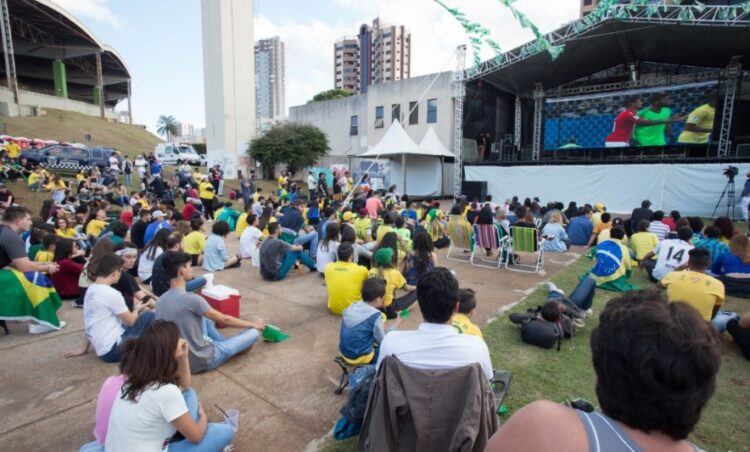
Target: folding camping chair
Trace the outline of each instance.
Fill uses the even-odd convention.
[[[469,262],[471,258],[466,254],[456,254],[456,250],[472,252],[473,246],[473,230],[471,224],[467,221],[465,216],[461,215],[448,215],[448,235],[450,239],[450,246],[446,257],[448,260],[460,262]],[[452,251],[455,254],[451,255]]]
[[[478,224],[474,226],[474,248],[471,255],[470,261],[472,265],[488,268],[500,268],[503,261],[503,253],[508,237],[501,234],[498,228],[495,224]],[[493,252],[498,251],[497,259],[485,259],[481,257],[477,257],[477,253],[483,253],[487,250]]]
[[[510,238],[506,243],[505,268],[512,271],[536,273],[543,268],[543,239],[539,231],[535,228],[510,226]],[[533,264],[522,264],[520,258],[516,259],[515,257],[517,253],[522,253],[533,254],[535,260]]]

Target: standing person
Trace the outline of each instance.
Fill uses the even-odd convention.
[[[638,116],[637,112],[642,108],[643,103],[641,97],[634,96],[625,98],[624,104],[625,109],[615,117],[612,133],[605,138],[605,148],[630,147],[634,128],[638,125],[659,125],[682,121],[682,116],[676,115],[666,120],[656,121],[646,120]]]
[[[634,140],[638,146],[665,146],[674,139],[672,131],[671,123],[662,123],[655,125],[636,125],[633,135]],[[645,120],[654,121],[666,121],[672,116],[672,111],[669,107],[670,103],[669,93],[664,92],[652,94],[650,100],[650,104],[648,108],[644,108],[637,112],[637,116]]]
[[[248,208],[251,205],[251,200],[250,200],[252,193],[252,183],[249,177],[245,176],[241,170],[238,170],[238,176],[240,180],[240,193],[242,197],[243,201],[243,208],[246,212]]]
[[[750,209],[750,172],[748,172],[746,176],[746,180],[743,187],[741,194],[740,202],[742,219],[744,222],[748,222],[749,217],[748,213],[748,209]]]
[[[215,189],[211,182],[208,181],[208,175],[202,175],[201,180],[199,186],[199,198],[203,206],[203,211],[206,218],[212,220],[214,216],[213,202],[216,195]]]
[[[328,197],[329,195],[326,174],[322,172],[319,175],[317,183],[318,195],[321,197]]]
[[[150,174],[155,177],[161,175],[162,170],[162,166],[160,162],[155,158],[154,158],[150,165]]]
[[[132,186],[132,182],[133,162],[129,157],[125,157],[123,160],[121,169],[124,175],[124,181],[125,185],[129,187]]]
[[[147,162],[142,154],[138,154],[134,162],[134,165],[141,181],[145,180]]]
[[[190,256],[182,252],[169,252],[164,260],[164,268],[167,276],[171,281],[169,290],[159,297],[156,305],[157,319],[175,322],[179,327],[183,337],[187,340],[190,351],[190,370],[194,373],[215,369],[235,355],[250,348],[256,342],[265,326],[263,322],[252,322],[224,314],[212,308],[203,297],[186,291],[186,285],[193,277]],[[215,323],[223,323],[230,327],[244,329],[234,336],[226,338],[216,330]]]
[[[224,173],[222,169],[220,164],[216,164],[213,170],[211,181],[214,189],[214,193],[220,196],[222,195],[223,181],[223,177]]]
[[[684,130],[679,136],[677,141],[681,144],[705,144],[709,143],[713,129],[716,107],[718,98],[715,94],[708,97],[706,103],[693,110],[688,116]]]
[[[317,190],[317,180],[314,175],[312,170],[308,170],[307,183],[308,188],[309,192],[309,195],[311,198],[316,194]]]
[[[139,451],[159,451],[167,444],[170,452],[191,451],[220,451],[231,444],[236,429],[229,423],[208,423],[208,419],[192,386],[189,364],[189,349],[187,341],[180,337],[180,330],[174,322],[158,321],[144,331],[141,337],[128,343],[126,347],[127,357],[122,364],[122,370],[125,380],[112,405],[105,443],[105,450],[114,452]],[[172,441],[176,432],[180,433],[184,439]]]

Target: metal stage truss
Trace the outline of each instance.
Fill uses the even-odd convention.
[[[462,165],[463,161],[462,154],[463,128],[463,105],[465,93],[465,68],[466,48],[465,44],[457,47],[456,52],[456,66],[453,75],[454,101],[454,181],[454,197],[458,198],[461,194],[461,188],[463,176],[463,170]]]
[[[741,57],[733,57],[726,70],[726,75],[724,99],[724,103],[722,111],[720,131],[717,152],[717,157],[724,158],[728,156],[730,145],[730,137],[729,137],[735,101],[738,90],[740,77],[742,72],[741,61]]]

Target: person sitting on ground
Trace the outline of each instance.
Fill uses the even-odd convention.
[[[634,258],[636,262],[642,261],[647,254],[658,246],[659,240],[657,236],[653,232],[649,232],[648,230],[650,223],[648,220],[642,219],[637,225],[637,231],[630,237],[630,245],[635,254]]]
[[[34,261],[44,263],[54,262],[55,251],[58,239],[57,235],[52,233],[47,233],[42,240],[42,249],[38,252],[34,258]]]
[[[734,227],[734,223],[730,218],[725,216],[722,216],[715,219],[713,224],[720,229],[721,233],[720,238],[721,241],[728,245],[731,239],[737,232]]]
[[[688,227],[681,227],[678,231],[678,239],[668,239],[660,241],[656,248],[645,255],[639,266],[645,268],[652,282],[659,282],[670,272],[686,265],[689,258],[689,251],[694,248],[690,241],[692,237],[692,230]],[[656,261],[651,260],[656,255]]]
[[[602,220],[602,216],[606,211],[606,207],[601,202],[597,202],[594,204],[593,213],[591,219],[593,226],[596,227]]]
[[[544,251],[555,252],[566,252],[570,247],[571,243],[565,230],[562,224],[562,214],[558,211],[553,211],[549,218],[549,222],[544,227],[542,231],[542,235],[545,239],[543,246]]]
[[[407,256],[404,274],[408,284],[412,286],[416,286],[418,279],[423,275],[432,270],[437,266],[438,260],[437,255],[434,251],[434,246],[432,241],[426,232],[422,231],[415,234],[412,252]]]
[[[386,282],[386,292],[381,310],[385,313],[388,319],[395,319],[401,311],[406,310],[417,300],[416,287],[408,284],[403,275],[396,269],[397,263],[395,254],[392,248],[385,247],[379,249],[374,253],[373,258],[375,266],[369,271],[369,277],[383,278]],[[402,289],[408,293],[398,298],[394,298],[396,289]]]
[[[361,291],[361,300],[352,304],[343,311],[343,316],[340,327],[339,344],[339,349],[345,361],[352,365],[362,365],[377,362],[379,347],[387,333],[397,328],[402,318],[397,318],[390,326],[388,330],[385,329],[385,321],[384,316],[380,309],[386,292],[386,284],[384,280],[377,278],[370,278],[363,283]]]
[[[676,225],[678,221],[679,221],[681,217],[679,211],[674,210],[670,212],[670,216],[668,217],[664,217],[662,221],[665,224],[669,227],[671,232],[677,231],[676,230]]]
[[[560,445],[565,443],[565,450],[651,450],[655,451],[701,450],[685,440],[700,419],[701,411],[715,390],[720,361],[720,345],[716,334],[693,308],[681,303],[665,304],[663,295],[655,291],[638,291],[610,300],[601,314],[599,324],[591,334],[591,347],[596,378],[596,392],[601,410],[590,413],[569,408],[556,402],[541,400],[533,402],[515,413],[491,438],[485,451],[490,452],[518,450],[529,451],[560,450]]]
[[[191,232],[184,237],[184,251],[191,256],[191,265],[196,266],[202,265],[204,257],[204,253],[206,245],[206,239],[203,233],[203,228],[204,222],[202,218],[198,217],[190,220],[190,226]]]
[[[430,236],[433,242],[434,247],[438,249],[444,248],[450,246],[450,239],[447,233],[447,225],[444,219],[444,213],[439,209],[439,204],[435,203],[427,212],[425,220],[424,228]]]
[[[169,251],[165,257],[163,263],[166,274],[170,279],[170,289],[159,297],[156,304],[156,319],[172,321],[178,325],[183,337],[187,340],[190,350],[190,371],[196,373],[217,368],[233,356],[251,347],[259,337],[259,331],[264,329],[265,325],[262,321],[252,322],[224,314],[212,308],[201,296],[186,291],[186,285],[193,277],[190,256],[180,251]],[[220,334],[215,327],[215,322],[224,324],[230,327],[244,329],[235,335],[227,338]]]
[[[336,261],[337,251],[340,244],[340,227],[338,222],[328,222],[324,234],[323,240],[319,242],[316,258],[316,268],[320,275],[323,276],[327,265]]]
[[[123,270],[119,279],[112,287],[121,293],[125,299],[126,304],[132,312],[135,302],[141,302],[147,305],[149,309],[153,309],[157,298],[154,294],[140,286],[131,272],[134,267],[137,260],[137,251],[134,244],[130,242],[123,242],[114,248],[114,253],[123,259]]]
[[[458,311],[452,316],[452,326],[461,334],[471,335],[483,338],[482,332],[471,320],[474,315],[476,308],[476,301],[475,290],[468,288],[464,289],[459,289],[458,298]]]
[[[258,217],[254,214],[249,214],[246,218],[247,225],[241,234],[239,243],[240,251],[240,256],[244,259],[250,259],[254,257],[257,259],[257,252],[263,239],[262,231],[259,228],[259,222]],[[258,265],[258,262],[254,262],[253,265]]]
[[[283,241],[279,240],[281,230],[279,223],[271,223],[267,226],[269,234],[269,238],[263,240],[260,251],[260,273],[263,279],[269,281],[279,281],[285,278],[290,270],[293,268],[298,260],[300,261],[312,271],[316,271],[316,262],[308,254],[304,253],[302,245],[290,245]]]
[[[58,266],[59,270],[53,274],[49,275],[50,280],[62,299],[74,299],[80,296],[80,290],[78,282],[85,265],[85,259],[83,263],[76,259],[82,259],[85,253],[79,249],[75,242],[68,239],[60,238],[57,242],[55,250],[54,261]]]
[[[128,342],[126,348],[128,356],[121,367],[125,380],[112,406],[105,442],[105,451],[151,451],[161,450],[164,444],[168,444],[170,451],[205,450],[219,451],[231,444],[236,428],[226,421],[222,423],[208,423],[208,417],[199,402],[192,384],[188,361],[188,343],[181,337],[179,328],[172,322],[156,321],[137,339]],[[178,432],[182,435],[178,440],[173,437]]]
[[[594,264],[590,273],[594,279],[597,287],[607,290],[618,291],[626,291],[638,289],[638,288],[629,282],[632,269],[630,250],[621,242],[625,236],[625,230],[621,227],[616,227],[611,230],[610,235],[610,239],[598,244],[594,256]]]
[[[404,364],[410,367],[425,369],[450,369],[479,363],[486,378],[491,381],[494,374],[487,345],[478,336],[459,334],[452,324],[452,318],[458,311],[459,287],[455,277],[447,268],[439,267],[421,277],[417,285],[418,304],[424,320],[415,331],[393,331],[386,335],[381,344],[377,364],[378,369],[386,356],[396,356]]]
[[[156,234],[141,252],[138,262],[138,276],[142,283],[149,285],[152,275],[153,264],[158,256],[163,253],[166,248],[166,243],[171,231],[167,229],[161,229]]]
[[[328,264],[325,269],[324,273],[328,297],[328,308],[334,315],[339,315],[353,303],[360,299],[360,293],[364,283],[368,277],[368,271],[365,267],[358,265],[353,262],[354,249],[351,243],[343,243],[337,247],[338,261]]]
[[[146,209],[141,209],[139,217],[134,223],[130,230],[130,238],[139,250],[144,248],[146,243],[145,238],[145,233],[148,226],[152,220],[152,215],[150,210]]]
[[[395,228],[393,232],[397,234],[399,239],[399,243],[403,245],[403,251],[407,252],[412,250],[413,246],[411,230],[407,227],[405,218],[401,215],[397,215],[394,222]]]
[[[148,310],[148,303],[137,302],[131,311],[126,304],[123,296],[111,286],[120,279],[124,263],[122,258],[114,254],[107,254],[99,260],[96,269],[96,281],[86,290],[83,308],[85,339],[84,347],[81,351],[65,353],[65,358],[86,355],[92,345],[97,356],[105,362],[110,363],[119,362],[123,354],[122,345],[130,338],[138,337],[141,333],[154,319],[155,314]]]
[[[228,223],[231,232],[236,229],[237,221],[240,216],[240,212],[234,209],[231,202],[226,202],[221,210],[218,214],[216,218],[217,221],[224,221]]]
[[[92,211],[83,227],[86,235],[93,241],[97,239],[101,233],[108,225],[107,220],[106,209],[97,209],[97,210]]]
[[[319,236],[312,226],[304,226],[304,219],[296,204],[289,208],[279,221],[283,233],[294,238],[292,243],[303,247],[309,244],[309,249],[310,257],[315,259],[317,251]]]
[[[607,212],[603,212],[600,217],[600,221],[594,224],[591,235],[587,243],[587,247],[590,247],[598,243],[598,238],[600,233],[607,229],[612,228],[611,214]]]
[[[653,215],[649,226],[648,231],[654,233],[660,241],[666,239],[668,234],[670,231],[670,227],[663,222],[664,216],[664,212],[658,209]]]
[[[165,213],[160,210],[155,210],[152,214],[153,221],[147,226],[144,236],[144,241],[148,244],[159,231],[166,228],[169,232],[173,232],[173,228]]]
[[[732,313],[731,317],[727,322],[724,329],[719,329],[720,333],[724,331],[729,332],[733,339],[740,349],[743,356],[748,360],[750,360],[750,311],[742,316]]]
[[[167,240],[167,249],[155,260],[152,273],[151,286],[154,294],[159,297],[170,289],[171,279],[167,274],[164,266],[164,262],[166,251],[173,251],[171,252],[183,251],[182,243],[184,238],[178,233],[172,233]],[[207,281],[203,276],[198,276],[186,282],[185,290],[188,292],[194,292],[200,289],[206,285]],[[192,264],[192,255],[191,257],[191,266]]]
[[[216,221],[212,227],[212,233],[206,241],[204,257],[202,267],[205,271],[210,272],[220,271],[228,269],[240,267],[241,263],[241,257],[237,255],[228,256],[226,252],[225,239],[230,231],[228,223],[224,221]]]
[[[706,274],[710,264],[710,255],[707,249],[701,248],[694,248],[689,251],[688,269],[684,271],[673,271],[669,273],[660,281],[660,285],[667,289],[667,299],[669,303],[682,302],[694,307],[706,321],[711,321],[715,316],[719,308],[723,304],[725,297],[725,292],[723,283],[715,278]]]
[[[592,234],[593,228],[593,224],[591,220],[592,214],[590,207],[584,207],[582,210],[582,214],[574,217],[570,222],[568,226],[567,233],[572,245],[585,246],[587,245]]]
[[[720,239],[721,232],[718,227],[713,225],[705,226],[704,233],[705,239],[694,240],[693,243],[696,248],[704,248],[708,250],[711,257],[711,266],[715,263],[722,254],[729,252],[729,247],[723,242]]]
[[[716,261],[712,264],[711,269],[712,273],[721,277],[728,276],[743,278],[750,278],[750,240],[747,236],[740,234],[736,234],[729,242],[729,251],[723,253],[717,257]]]

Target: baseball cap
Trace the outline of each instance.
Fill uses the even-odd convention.
[[[354,218],[354,214],[351,212],[348,211],[344,213],[342,217],[343,221],[347,222],[352,220]]]
[[[374,254],[374,259],[377,265],[382,265],[382,266],[390,264],[392,261],[394,252],[392,248],[381,248]]]
[[[152,212],[152,217],[156,218],[160,217],[164,217],[166,215],[160,210],[156,210]]]

